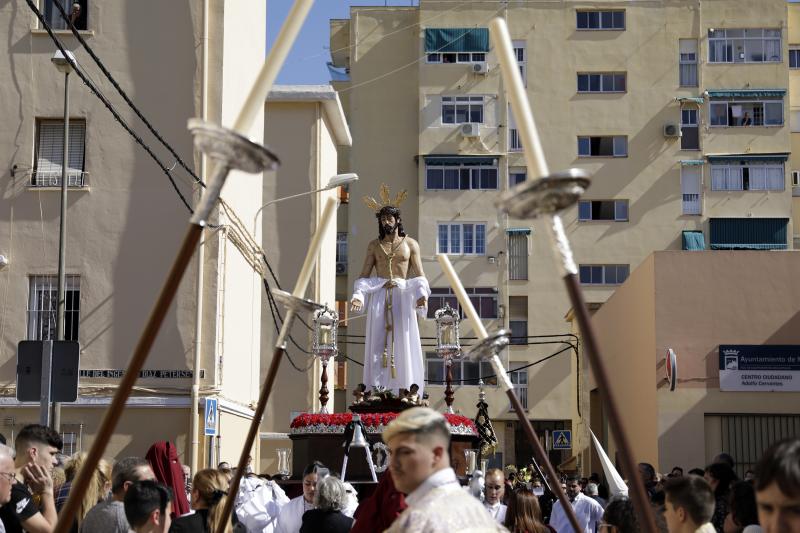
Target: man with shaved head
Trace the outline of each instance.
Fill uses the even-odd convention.
[[[404,411],[386,427],[382,437],[390,452],[390,470],[397,489],[407,495],[405,500],[408,507],[394,522],[386,533],[437,533],[458,532],[483,533],[507,531],[496,522],[479,501],[462,489],[450,464],[450,429],[443,415],[427,407],[417,407]]]

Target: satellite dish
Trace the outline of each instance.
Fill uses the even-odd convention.
[[[670,348],[667,351],[665,370],[666,370],[666,379],[670,386],[670,391],[675,391],[677,384],[677,357],[675,351]]]

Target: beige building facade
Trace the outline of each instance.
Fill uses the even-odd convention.
[[[800,308],[800,291],[794,281],[800,262],[798,252],[770,253],[747,251],[710,251],[698,252],[664,251],[651,254],[593,317],[613,387],[637,460],[651,462],[659,472],[668,472],[676,465],[686,470],[707,465],[722,450],[735,456],[740,477],[752,467],[771,442],[800,433],[800,390],[789,381],[777,388],[767,376],[788,374],[778,369],[751,372],[760,376],[759,391],[733,390],[721,380],[720,358],[729,355],[740,360],[751,345],[768,354],[770,349],[800,350],[798,315]],[[617,448],[608,428],[608,420],[597,397],[596,383],[590,378],[591,427],[612,458]],[[673,391],[666,377],[666,359],[671,349],[676,355],[677,380]],[[591,471],[601,471],[596,456]],[[794,392],[779,392],[788,388]]]
[[[112,117],[74,72],[70,77],[70,154],[66,254],[68,339],[79,341],[81,352],[78,403],[62,404],[61,428],[66,440],[65,453],[88,449],[176,253],[189,215],[162,171]],[[261,283],[253,277],[252,249],[242,250],[242,232],[235,220],[251,220],[263,202],[262,177],[232,172],[222,195],[227,207],[218,211],[203,236],[202,254],[193,259],[106,453],[110,457],[143,455],[155,440],[175,441],[183,462],[200,468],[222,457],[238,457],[259,391],[261,365]],[[0,157],[5,163],[3,195],[0,199],[0,252],[8,261],[0,270],[1,432],[11,439],[22,426],[39,420],[38,405],[15,400],[17,342],[52,338],[54,334],[64,78],[50,62],[56,47],[24,3],[12,3],[0,9],[0,22],[9,34],[1,60],[8,75],[2,83]],[[186,124],[190,117],[203,117],[212,122],[231,126],[264,58],[266,4],[207,0],[194,2],[88,3],[78,23],[83,37],[162,136],[203,180],[210,165],[195,151]],[[169,153],[150,136],[68,30],[55,31],[75,57],[81,68],[173,173],[177,187],[193,206],[200,189]],[[218,399],[217,438],[203,438],[204,398]],[[264,123],[260,115],[248,136],[262,143]],[[38,4],[53,21],[58,17],[50,0]]]
[[[343,162],[362,179],[349,188],[353,199],[375,194],[381,183],[411,193],[403,207],[403,225],[420,243],[434,307],[447,299],[447,284],[433,256],[447,252],[466,287],[474,292],[487,328],[510,327],[521,344],[511,346],[502,357],[511,370],[539,361],[575,342],[565,318],[570,308],[540,223],[499,217],[493,204],[499,194],[527,175],[496,59],[489,45],[487,24],[495,16],[506,18],[551,170],[579,167],[591,173],[592,184],[580,204],[564,213],[565,228],[573,244],[587,301],[602,304],[653,251],[689,249],[792,249],[794,232],[791,169],[789,49],[793,36],[785,1],[616,2],[592,1],[574,4],[423,1],[413,7],[352,7],[349,19],[331,21],[331,68],[353,135],[353,147],[342,154]],[[573,450],[584,448],[586,411],[579,401],[584,377],[572,349],[513,375],[539,431],[573,429]],[[347,229],[347,283],[339,283],[337,300],[348,300],[369,240],[375,237],[374,214],[354,200],[349,207]],[[505,399],[488,377],[488,399],[504,462],[527,463],[524,440]],[[431,356],[427,361],[430,398],[437,408],[443,408],[442,363]],[[478,391],[473,381],[457,387],[455,408],[473,416]],[[461,378],[480,378],[482,369],[459,362]],[[421,329],[432,352],[433,324],[426,320]],[[348,381],[360,380],[361,367],[349,364]],[[347,355],[361,359],[360,346],[351,345]],[[347,335],[363,334],[363,327],[354,322]],[[461,336],[474,336],[467,320]],[[567,459],[572,453],[566,450],[552,459]]]

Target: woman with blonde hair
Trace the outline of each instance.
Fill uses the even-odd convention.
[[[222,520],[226,521],[224,532],[231,533],[232,529],[230,519],[224,520],[222,513],[228,494],[229,482],[223,473],[215,469],[205,469],[197,472],[193,479],[191,494],[191,506],[196,512],[173,520],[169,533],[197,533],[216,532]]]
[[[84,519],[89,511],[96,505],[104,500],[108,494],[111,486],[111,465],[106,461],[101,459],[92,475],[91,480],[81,499],[75,521],[72,527],[72,532],[78,532]],[[65,466],[65,477],[69,480],[73,480],[81,469],[87,457],[87,453],[83,452],[79,452],[70,457]]]

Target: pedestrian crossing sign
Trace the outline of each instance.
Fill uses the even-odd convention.
[[[554,430],[552,433],[552,449],[557,450],[568,450],[572,448],[571,441],[571,430]]]
[[[218,414],[218,400],[215,398],[205,398],[205,423],[204,432],[205,436],[214,436],[217,434]]]

